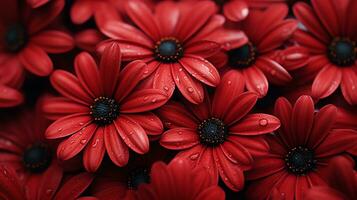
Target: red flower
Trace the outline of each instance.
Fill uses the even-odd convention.
[[[221,200],[225,199],[224,191],[211,180],[208,173],[206,171],[198,169],[192,170],[187,162],[178,159],[173,161],[168,165],[166,165],[162,162],[158,162],[154,164],[151,170],[151,180],[150,184],[144,184],[140,185],[136,193],[134,198],[130,197],[126,199],[131,200],[153,200],[162,199],[181,200],[183,199],[188,200],[192,200],[199,199],[206,200],[210,199]]]
[[[250,8],[251,9],[258,8],[260,9],[265,8],[275,3],[282,3],[286,1],[284,0],[214,0],[214,1],[221,9],[225,17],[232,21],[237,22],[243,20],[248,16]],[[190,0],[193,1],[195,0]]]
[[[356,62],[357,54],[357,30],[354,22],[357,21],[357,16],[355,11],[357,10],[357,2],[353,0],[349,0],[341,2],[340,0],[312,0],[312,7],[305,3],[297,3],[294,7],[294,12],[296,16],[306,27],[307,31],[300,30],[295,33],[295,38],[298,43],[310,51],[311,56],[307,65],[301,73],[299,78],[304,79],[312,76],[313,81],[312,88],[312,96],[316,98],[324,98],[331,95],[340,85],[344,98],[351,104],[357,104],[357,96],[355,91],[357,84],[357,76],[356,72],[357,68]]]
[[[273,188],[277,188],[286,199],[292,199],[301,200],[304,192],[309,188],[313,186],[322,186],[326,184],[322,172],[324,167],[332,157],[341,153],[351,148],[357,144],[357,136],[355,131],[346,129],[333,129],[332,127],[336,120],[337,109],[332,105],[327,105],[315,113],[312,99],[308,96],[301,96],[296,102],[293,107],[285,98],[278,99],[275,106],[275,115],[281,120],[281,126],[276,135],[272,135],[267,138],[270,148],[270,153],[256,158],[252,170],[248,172],[247,178],[254,181],[247,190],[248,197],[254,199],[266,199],[271,195]]]
[[[205,58],[214,54],[219,50],[220,46],[216,43],[211,41],[203,40],[204,36],[220,28],[224,24],[224,19],[220,16],[214,15],[216,11],[215,6],[213,2],[205,1],[196,2],[191,4],[168,2],[161,2],[156,5],[154,14],[147,5],[139,1],[129,1],[127,8],[128,15],[138,28],[122,22],[116,21],[110,21],[99,27],[102,32],[109,37],[119,40],[124,60],[131,60],[142,59],[148,64],[149,76],[145,83],[146,86],[163,90],[171,97],[176,85],[183,96],[191,102],[196,104],[203,101],[204,95],[202,83],[211,86],[216,86],[220,80],[220,76],[216,68],[209,62]],[[99,45],[99,52],[105,44]]]
[[[228,36],[224,37],[218,32],[209,35],[206,38],[220,42],[224,47],[225,51],[222,51],[209,59],[215,62],[219,61],[220,65],[226,65],[228,72],[232,70],[237,71],[239,76],[243,75],[245,82],[246,88],[250,91],[258,93],[260,97],[266,96],[268,89],[268,81],[274,84],[283,85],[287,83],[291,80],[291,77],[284,67],[274,60],[273,57],[277,52],[281,53],[279,49],[283,44],[291,35],[297,27],[297,22],[292,19],[284,19],[288,13],[288,9],[286,5],[273,5],[264,10],[255,10],[251,11],[248,17],[239,25],[236,28],[242,29],[249,39],[248,43],[244,41],[237,39],[235,34],[227,34]],[[289,54],[294,54],[294,51],[288,51]],[[231,33],[230,29],[225,31]]]
[[[304,196],[305,200],[323,199],[344,200],[348,199],[350,200],[357,199],[357,173],[353,168],[354,164],[351,159],[344,157],[340,156],[335,158],[330,162],[328,167],[330,172],[327,176],[327,181],[331,187],[323,186],[325,187],[313,187],[306,192]]]
[[[115,200],[127,198],[131,198],[136,193],[139,186],[145,183],[149,183],[151,179],[151,168],[153,164],[158,161],[168,161],[172,159],[172,157],[169,153],[169,151],[163,148],[159,145],[155,143],[154,146],[150,146],[150,153],[143,155],[135,155],[130,157],[129,164],[124,167],[118,169],[118,167],[112,165],[108,166],[104,166],[97,174],[97,177],[92,187],[91,194],[99,199],[111,200]]]
[[[140,154],[146,153],[149,149],[149,140],[148,135],[158,135],[162,133],[163,129],[160,119],[155,115],[149,111],[155,109],[164,104],[167,100],[167,95],[160,90],[154,89],[143,89],[135,88],[140,80],[146,77],[148,69],[146,64],[140,61],[135,61],[127,65],[125,69],[120,72],[120,51],[118,43],[114,42],[109,45],[105,49],[100,62],[99,68],[94,60],[89,54],[84,52],[79,54],[75,59],[74,66],[76,72],[76,76],[63,70],[56,70],[52,75],[50,79],[53,86],[63,97],[51,98],[44,102],[44,109],[48,116],[53,119],[58,119],[46,130],[46,135],[47,139],[66,138],[60,144],[57,150],[57,154],[60,159],[66,160],[76,155],[84,149],[84,155],[83,160],[85,168],[89,171],[96,171],[102,161],[105,152],[107,152],[112,161],[119,166],[123,166],[127,164],[129,156],[129,148]]]
[[[182,159],[189,160],[193,167],[201,167],[207,169],[214,181],[218,182],[218,173],[226,185],[231,189],[237,191],[242,189],[244,185],[244,180],[243,171],[251,168],[253,163],[252,154],[267,151],[267,145],[260,135],[271,132],[279,128],[280,124],[279,120],[273,116],[265,114],[248,114],[255,104],[257,100],[257,94],[250,92],[242,93],[244,88],[244,82],[242,77],[238,78],[237,71],[231,71],[223,76],[221,83],[217,89],[211,102],[207,97],[203,103],[198,105],[186,104],[186,107],[178,103],[171,102],[161,108],[158,112],[164,123],[170,129],[161,136],[160,144],[166,148],[181,151],[176,157]]]
[[[3,0],[0,5],[1,12],[0,25],[0,66],[4,68],[10,68],[20,66],[24,67],[31,72],[39,76],[47,76],[52,72],[53,64],[47,53],[61,53],[66,52],[73,48],[74,42],[71,36],[65,32],[48,28],[48,25],[53,22],[55,18],[59,15],[64,6],[64,0],[56,0],[37,9],[31,9],[25,6],[24,10],[19,9],[22,5],[16,0]]]
[[[38,178],[28,182],[25,186],[17,176],[16,172],[11,168],[7,166],[0,166],[1,173],[0,174],[0,198],[5,200],[44,199],[75,199],[79,197],[86,189],[91,183],[93,179],[93,175],[86,173],[80,173],[69,178],[64,176],[62,169],[55,165],[49,168],[41,177],[36,177]],[[88,199],[94,200],[97,198],[91,197],[82,197]]]

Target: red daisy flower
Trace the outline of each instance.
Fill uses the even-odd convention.
[[[331,187],[313,187],[306,192],[304,196],[305,200],[325,199],[338,200],[350,200],[357,199],[357,172],[353,169],[354,165],[351,159],[345,157],[339,156],[330,161],[328,168],[330,173],[328,173],[326,179],[330,186]]]
[[[167,100],[166,94],[160,90],[156,89],[145,89],[135,88],[140,81],[147,76],[148,72],[147,65],[140,61],[135,61],[127,65],[125,69],[120,72],[120,51],[118,43],[112,42],[104,51],[98,67],[95,61],[89,54],[84,52],[79,54],[75,59],[74,65],[76,76],[63,70],[56,70],[52,75],[50,79],[53,86],[63,97],[51,98],[47,99],[44,104],[44,110],[51,119],[57,119],[54,123],[49,126],[46,132],[47,139],[66,138],[58,145],[57,154],[60,159],[66,160],[76,155],[84,149],[84,155],[83,160],[85,168],[89,171],[96,171],[102,161],[105,152],[107,152],[112,161],[119,166],[123,166],[127,164],[129,156],[128,150],[131,149],[136,153],[143,154],[149,150],[149,142],[148,135],[158,135],[162,133],[163,129],[160,119],[155,115],[149,111],[155,109],[164,104]]]
[[[18,177],[15,171],[7,166],[0,166],[1,173],[0,174],[0,198],[6,200],[22,200],[26,199],[30,200],[37,199],[61,200],[70,199],[77,199],[87,188],[91,183],[93,179],[93,175],[86,173],[80,173],[76,175],[68,177],[64,177],[62,169],[57,166],[53,166],[48,169],[42,176],[35,181],[30,182],[24,185]],[[83,197],[80,199],[95,200],[97,198],[92,197]]]
[[[270,153],[257,157],[253,165],[253,169],[248,172],[247,178],[254,181],[247,190],[247,197],[254,199],[265,199],[269,197],[273,190],[273,188],[277,188],[286,199],[292,199],[301,200],[304,192],[309,188],[313,186],[322,186],[326,184],[322,172],[324,167],[332,157],[341,153],[357,145],[357,136],[355,131],[346,129],[336,129],[332,128],[336,120],[337,110],[333,105],[327,105],[315,113],[313,101],[311,97],[307,96],[301,96],[296,102],[293,107],[285,98],[278,99],[275,106],[275,115],[281,120],[281,126],[276,135],[270,135],[267,139],[270,146]]]
[[[128,165],[119,169],[115,166],[111,165],[109,166],[105,166],[97,173],[98,175],[92,187],[91,194],[99,199],[113,200],[129,198],[133,198],[134,194],[137,190],[140,185],[145,183],[149,183],[151,179],[151,168],[153,164],[158,161],[168,161],[173,159],[168,150],[155,143],[153,147],[152,145],[149,153],[144,155],[138,155],[131,157]]]
[[[146,184],[140,185],[134,197],[126,198],[129,200],[149,200],[164,199],[181,200],[183,199],[188,200],[192,200],[199,199],[206,200],[210,199],[221,200],[225,199],[225,195],[224,191],[211,180],[207,172],[198,168],[193,171],[190,166],[187,162],[177,159],[166,165],[162,162],[158,162],[154,164],[151,170],[151,184]]]
[[[357,21],[357,16],[355,11],[357,10],[357,2],[353,0],[339,1],[341,0],[312,0],[312,7],[305,3],[297,3],[294,7],[294,12],[296,16],[306,27],[307,31],[301,30],[297,31],[294,36],[297,42],[307,49],[311,55],[309,62],[299,77],[304,79],[312,76],[313,80],[312,89],[312,96],[318,98],[324,98],[331,95],[340,85],[344,98],[351,104],[357,104],[357,96],[355,91],[357,84],[357,67],[356,63],[357,53],[357,30],[354,22]]]
[[[251,11],[249,16],[241,24],[237,25],[237,28],[242,29],[247,36],[249,40],[247,43],[243,43],[231,34],[222,41],[218,41],[223,45],[225,50],[210,58],[210,60],[215,60],[227,66],[228,71],[232,70],[237,71],[239,76],[243,75],[245,82],[246,88],[250,91],[258,93],[262,97],[266,95],[268,90],[268,81],[274,84],[283,85],[290,81],[291,77],[284,67],[274,60],[273,59],[274,56],[283,44],[291,35],[297,27],[297,22],[292,19],[284,19],[288,13],[288,9],[286,5],[273,5],[264,10],[255,10]],[[205,37],[213,40],[221,40],[222,36],[220,32],[217,32]],[[294,51],[288,53],[294,54]]]
[[[244,82],[242,77],[236,79],[238,71],[230,71],[223,76],[222,81],[217,88],[212,101],[208,98],[201,104],[198,105],[186,104],[186,107],[176,102],[170,102],[158,110],[159,115],[163,120],[164,124],[170,129],[161,136],[160,144],[166,148],[181,151],[175,158],[179,158],[189,160],[193,167],[199,167],[207,169],[210,173],[213,180],[218,182],[218,173],[226,185],[231,189],[237,191],[242,189],[244,185],[244,180],[243,171],[249,169],[253,164],[252,154],[267,151],[268,147],[261,135],[271,132],[279,128],[280,124],[279,120],[273,116],[265,114],[248,114],[250,110],[254,107],[258,97],[255,93],[249,92],[242,93],[244,88]]]
[[[217,4],[215,5],[219,6],[222,11],[222,12],[226,18],[234,22],[237,22],[243,20],[248,16],[249,12],[250,9],[259,8],[264,8],[271,5],[275,3],[282,3],[286,0],[212,0]],[[189,1],[193,1],[195,0],[191,0]]]
[[[203,101],[204,95],[202,83],[211,86],[216,86],[220,80],[220,76],[216,68],[209,62],[205,58],[214,54],[220,49],[220,45],[215,42],[204,40],[204,36],[219,29],[224,24],[224,17],[215,15],[216,9],[214,3],[207,1],[201,1],[189,4],[185,3],[161,2],[156,5],[154,14],[147,5],[139,1],[128,1],[127,14],[137,27],[118,21],[110,21],[99,27],[102,32],[109,37],[119,40],[124,60],[130,60],[143,59],[148,65],[150,75],[145,83],[148,87],[161,89],[166,92],[169,97],[171,97],[176,85],[183,96],[192,103],[199,103]],[[105,42],[98,48],[99,52],[106,43]]]
[[[62,53],[68,51],[74,47],[74,42],[71,36],[65,32],[48,28],[48,26],[60,13],[64,6],[64,1],[60,0],[56,0],[37,9],[31,9],[25,6],[24,10],[20,9],[22,5],[16,0],[3,0],[0,5],[1,10],[0,27],[0,66],[10,68],[17,65],[21,65],[32,73],[33,73],[39,76],[47,76],[52,72],[53,64],[47,53]]]

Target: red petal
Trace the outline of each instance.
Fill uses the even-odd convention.
[[[234,137],[236,141],[237,141],[247,149],[253,157],[255,157],[265,155],[269,153],[269,146],[264,137],[260,136],[248,136],[250,137],[243,136],[239,136],[235,135]]]
[[[269,176],[283,170],[285,167],[285,162],[283,159],[279,158],[275,158],[271,156],[264,156],[266,157],[261,157],[254,160],[253,167],[252,169],[247,172],[247,179],[250,180],[254,180],[265,177]]]
[[[121,63],[121,52],[119,47],[119,43],[114,41],[105,48],[100,61],[99,70],[100,76],[103,84],[104,94],[108,96],[112,96],[114,92],[115,87],[116,87],[119,75]]]
[[[350,68],[344,68],[342,72],[342,76],[341,87],[342,93],[346,101],[351,105],[357,104],[357,92],[355,91],[357,86],[357,75],[355,71]]]
[[[88,29],[78,32],[74,35],[74,39],[77,46],[82,49],[87,51],[94,52],[96,48],[96,45],[105,39],[104,35],[99,32],[98,30],[94,29]]]
[[[190,111],[188,110],[182,105],[176,102],[170,101],[159,109],[157,112],[167,128],[184,127],[196,129],[197,125],[199,122],[195,117],[191,115]]]
[[[318,40],[306,32],[301,30],[297,30],[294,34],[293,37],[298,43],[304,47],[306,47],[311,53],[318,54],[326,54],[327,49],[327,45],[324,43]]]
[[[149,148],[149,140],[147,135],[144,129],[135,121],[126,115],[122,115],[118,117],[118,118],[115,122],[116,128],[124,142],[128,145],[127,146],[137,153],[139,154],[143,154],[148,152]]]
[[[154,114],[150,112],[148,112],[146,113],[139,114],[127,115],[132,119],[134,120],[139,124],[141,125],[148,135],[159,135],[163,133],[163,125],[160,119]]]
[[[293,10],[295,15],[304,25],[309,31],[310,32],[315,35],[315,37],[321,40],[326,43],[330,42],[330,38],[328,34],[320,22],[313,9],[308,4],[300,2],[299,2],[294,5]]]
[[[194,199],[197,200],[204,200],[211,199],[220,200],[224,200],[225,198],[225,194],[223,190],[221,188],[212,186],[199,193],[199,195]]]
[[[291,148],[296,146],[297,142],[293,133],[292,135],[291,126],[292,106],[289,101],[285,98],[281,97],[282,98],[278,98],[275,104],[274,110],[274,114],[277,118],[278,117],[281,122],[281,128],[282,129],[278,130],[278,134],[287,146],[291,147]]]
[[[336,8],[332,0],[327,0],[322,2],[320,1],[313,1],[311,2],[315,12],[319,18],[320,21],[332,36],[335,36],[341,34],[340,32],[339,34],[339,29],[338,16],[336,12],[335,13],[335,8]]]
[[[71,19],[74,24],[81,24],[85,22],[90,19],[90,18],[93,14],[92,5],[92,3],[87,1],[75,1],[71,7],[70,11],[70,15]]]
[[[183,42],[184,42],[190,37],[203,27],[203,26],[208,20],[215,12],[216,11],[216,7],[214,3],[209,1],[199,1],[186,10],[182,11],[178,22],[176,27],[177,33],[176,32],[178,39],[179,39]]]
[[[266,57],[260,57],[256,62],[256,66],[261,70],[262,70],[265,75],[269,80],[271,82],[274,84],[279,85],[285,85],[291,81],[293,79],[292,78],[288,71],[282,66],[278,63],[271,59]]]
[[[52,86],[60,93],[64,96],[79,103],[86,105],[91,104],[93,100],[89,95],[90,94],[86,93],[80,84],[79,80],[72,74],[66,71],[62,70],[57,70],[51,75],[50,79]]]
[[[96,131],[98,126],[94,124],[90,124],[90,125],[86,127],[81,129],[79,132],[75,133],[71,136],[59,144],[58,148],[57,149],[57,157],[63,160],[67,160],[74,157],[76,155],[85,147]]]
[[[224,14],[229,20],[237,22],[238,21],[240,21],[246,18],[247,17],[249,12],[248,5],[245,1],[237,0],[232,0],[234,1],[230,1],[224,4],[223,10]]]
[[[127,4],[126,11],[129,16],[138,27],[145,33],[151,37],[154,41],[158,41],[160,38],[160,30],[157,25],[157,23],[149,7],[144,3],[143,2],[134,0],[135,1],[129,1]]]
[[[248,42],[248,38],[247,37],[244,33],[243,31],[234,29],[224,29],[220,28],[209,35],[204,39],[217,42],[222,46],[221,48],[225,50],[228,50],[241,47],[242,46]]]
[[[100,166],[104,156],[105,150],[104,142],[104,138],[103,134],[105,134],[104,132],[104,128],[100,127],[98,129],[86,147],[83,154],[83,163],[86,170],[86,171],[91,172],[96,172],[99,167]]]
[[[263,73],[260,69],[254,66],[253,66],[243,71],[243,72],[246,82],[246,86],[249,91],[256,92],[260,97],[264,97],[267,94],[269,85],[265,75]]]
[[[309,182],[308,184],[307,177],[305,176],[298,176],[296,177],[295,190],[295,199],[303,199],[303,196],[305,192],[306,192],[309,187]]]
[[[204,93],[202,84],[195,79],[193,79],[189,73],[181,66],[177,64],[173,64],[171,68],[171,72],[174,80],[178,88],[183,96],[189,101],[195,104],[199,104],[199,103],[203,102],[204,97]]]
[[[173,2],[168,1],[165,1],[158,3],[155,8],[155,18],[157,21],[159,27],[162,32],[162,35],[171,35],[175,29],[177,22],[179,18],[180,11],[177,5]]]
[[[163,90],[167,95],[169,99],[172,96],[175,89],[175,83],[171,74],[171,68],[172,64],[167,64],[161,63],[153,75],[153,88]]]
[[[106,126],[104,132],[104,141],[106,150],[111,160],[118,166],[124,166],[128,163],[129,157],[129,153],[127,145],[125,144],[119,135],[119,134],[113,125],[109,125],[111,126]]]
[[[74,41],[70,34],[60,31],[51,30],[49,31],[44,31],[32,36],[30,40],[35,44],[40,47],[45,51],[49,53],[62,53],[66,52],[70,50],[74,47]]]
[[[10,107],[18,105],[22,103],[24,99],[23,98],[22,94],[20,92],[16,90],[3,85],[0,85],[0,107]]]
[[[174,150],[178,150],[191,148],[199,143],[199,139],[198,134],[195,129],[185,128],[174,128],[167,131],[161,136],[160,143],[163,147]]]
[[[76,56],[74,63],[75,71],[79,81],[88,94],[91,94],[91,96],[94,100],[96,97],[100,97],[103,93],[102,83],[100,78],[98,69],[97,65],[95,61],[90,54],[86,52],[82,52]]]
[[[225,117],[224,115],[223,119],[226,125],[232,125],[242,119],[253,108],[257,101],[258,97],[255,93],[251,92],[245,92],[235,97],[230,98],[234,98],[226,110]]]
[[[243,92],[245,83],[244,78],[241,73],[237,70],[230,70],[222,76],[222,79],[220,83],[217,87],[214,96],[212,104],[212,111],[213,115],[218,117],[221,118],[227,113],[233,100]],[[226,97],[232,97],[230,98],[224,98]]]
[[[345,129],[335,129],[332,131],[330,131],[330,133],[325,139],[315,150],[315,154],[318,158],[331,156],[339,154],[352,148],[356,146],[357,144],[357,132],[353,130]]]
[[[304,95],[299,98],[296,102],[294,106],[292,111],[291,124],[291,129],[292,133],[295,137],[296,143],[299,144],[306,144],[311,134],[312,126],[313,126],[314,114],[314,102],[310,96],[306,96]]]
[[[249,114],[236,124],[229,128],[229,129],[232,134],[241,135],[255,135],[266,134],[272,132],[276,130],[280,127],[280,123],[279,119],[271,115],[265,114]]]
[[[281,46],[286,40],[290,38],[298,26],[298,22],[297,21],[292,19],[288,19],[280,23],[278,26],[274,27],[274,30],[273,30],[266,35],[258,45],[257,47],[260,53],[268,52],[277,48]]]
[[[313,148],[317,147],[326,137],[329,133],[329,132],[332,128],[332,127],[335,123],[337,115],[337,109],[335,106],[331,105],[327,105],[320,109],[318,113],[317,112],[314,118],[314,122],[313,127],[311,133],[309,137],[308,146],[312,147]]]
[[[206,58],[211,56],[217,53],[220,49],[220,44],[217,43],[212,41],[203,40],[199,40],[199,41],[189,43],[185,49],[185,53],[197,56],[198,57]],[[182,58],[185,59],[186,57]],[[194,56],[193,58],[195,58]]]
[[[203,58],[191,55],[190,56],[186,55],[185,57],[180,60],[181,65],[186,69],[188,73],[201,82],[207,85],[214,87],[218,85],[220,81],[220,76],[218,71],[213,65]]]
[[[37,32],[44,28],[48,25],[60,14],[64,7],[65,1],[61,0],[54,0],[54,1],[47,4],[46,5],[36,9],[32,9],[30,12],[30,16],[28,17],[29,21],[27,23],[28,30],[30,35],[31,34]]]
[[[3,198],[11,200],[21,200],[25,199],[25,195],[23,189],[23,185],[19,184],[21,183],[17,176],[17,173],[13,170],[15,169],[10,168],[7,166],[2,165],[1,164],[0,169],[2,173],[0,173],[0,187],[2,188],[0,192],[0,196]]]
[[[79,197],[89,186],[92,182],[94,177],[92,174],[86,173],[81,173],[77,175],[72,177],[66,182],[65,183],[57,193],[55,200],[69,199],[73,198],[75,199]]]
[[[329,65],[325,67],[324,67],[317,75],[312,85],[312,96],[317,99],[324,98],[330,95],[337,89],[340,84],[342,76],[342,73],[340,69],[335,66]]]
[[[226,158],[234,164],[241,166],[244,170],[252,167],[253,161],[253,159],[251,155],[247,149],[239,143],[239,139],[234,137],[235,136],[229,136],[225,142],[220,146],[223,153],[225,154]]]
[[[59,188],[62,180],[63,174],[63,169],[55,162],[53,162],[47,170],[42,174],[41,175],[41,180],[38,184],[38,189],[37,187],[38,192],[37,196],[42,198],[40,199],[42,200],[51,200],[55,194],[57,189]]]
[[[157,66],[152,67],[151,65],[146,65],[144,62],[140,61],[134,61],[130,63],[120,72],[118,80],[118,87],[117,87],[115,96],[116,98],[119,102],[129,95],[141,80],[145,78],[149,75],[155,70]]]
[[[321,199],[336,200],[340,200],[344,198],[341,194],[341,193],[334,189],[330,187],[314,187],[310,189],[306,191],[306,192],[304,195],[304,200],[312,200]]]
[[[54,120],[56,120],[62,117],[64,117],[68,115],[77,113],[81,113],[85,114],[90,112],[89,107],[81,104],[79,104],[73,101],[63,97],[46,97],[43,104],[42,109],[47,118]]]
[[[72,114],[74,115],[69,115],[59,119],[52,123],[47,129],[45,135],[47,139],[53,139],[65,137],[73,134],[81,130],[85,127],[92,122],[92,120],[90,116],[81,114]]]
[[[41,48],[37,46],[30,44],[29,43],[19,54],[19,58],[23,64],[25,68],[36,75],[41,76],[47,76],[52,72],[53,68],[53,64],[50,58],[45,51]]]
[[[37,8],[49,2],[51,0],[27,0],[27,3],[33,8]]]
[[[157,89],[144,89],[142,90],[138,90],[134,92],[125,99],[123,101],[120,108],[122,113],[136,113],[149,111],[158,108],[167,102],[167,98],[166,94],[162,91]]]
[[[227,160],[226,156],[223,153],[220,149],[214,149],[213,152],[213,156],[215,157],[215,161],[217,158],[218,165],[219,171],[218,169],[221,178],[227,187],[234,191],[240,191],[244,186],[244,177],[243,172],[239,165],[234,164]]]

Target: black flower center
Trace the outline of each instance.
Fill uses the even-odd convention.
[[[337,65],[342,66],[348,66],[353,65],[356,59],[356,50],[357,52],[356,42],[353,41],[347,38],[335,38],[331,43],[328,49],[328,56],[331,62]]]
[[[304,175],[309,172],[315,169],[317,161],[316,160],[313,151],[307,148],[300,146],[294,148],[289,151],[285,158],[286,165],[289,171],[295,174],[300,175]]]
[[[178,40],[174,38],[164,38],[162,39],[156,43],[154,51],[156,59],[162,62],[171,63],[177,62],[183,55],[183,50],[182,46]]]
[[[27,41],[27,34],[25,29],[24,26],[18,24],[10,26],[6,31],[5,34],[4,42],[5,40],[5,45],[8,50],[12,52],[16,52],[23,48],[25,45]]]
[[[230,66],[238,68],[245,68],[251,66],[255,61],[257,56],[257,52],[255,46],[251,43],[250,42],[246,44],[239,48],[234,49],[227,52],[228,56],[228,61]]]
[[[23,162],[25,166],[30,172],[37,173],[45,171],[51,163],[52,155],[50,150],[46,145],[42,144],[37,144],[33,145],[24,152],[23,157]]]
[[[128,181],[127,182],[128,188],[133,190],[138,188],[139,185],[145,183],[150,183],[150,172],[148,169],[144,168],[139,168],[134,170],[129,173]]]
[[[206,145],[209,146],[216,146],[223,143],[226,139],[227,135],[227,128],[224,123],[220,120],[216,118],[212,117],[212,118],[207,119],[202,122],[199,124],[197,129],[200,139],[201,143]]]
[[[94,103],[91,107],[90,105],[91,111],[90,113],[95,122],[99,125],[104,125],[109,124],[118,117],[119,113],[119,106],[115,100],[110,98],[104,97],[99,97],[94,100]]]

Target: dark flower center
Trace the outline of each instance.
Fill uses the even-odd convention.
[[[337,65],[342,66],[348,66],[353,65],[356,59],[356,50],[357,52],[356,42],[353,41],[347,38],[335,38],[331,43],[328,49],[328,56],[331,62]]]
[[[157,60],[161,61],[162,62],[170,63],[177,62],[183,55],[183,50],[182,46],[178,40],[170,37],[171,38],[164,38],[157,42],[155,46],[154,52]]]
[[[30,172],[37,173],[45,171],[51,163],[52,155],[50,150],[46,145],[42,144],[37,144],[33,145],[24,152],[23,157],[23,162],[25,166]]]
[[[224,123],[220,120],[216,118],[212,117],[212,118],[207,119],[202,122],[199,124],[197,129],[200,139],[201,143],[206,145],[209,146],[216,146],[223,143],[226,139],[228,133],[227,128]]]
[[[27,34],[25,29],[24,26],[17,24],[11,26],[6,30],[5,35],[4,42],[5,40],[5,45],[8,50],[12,52],[16,52],[23,48],[25,45],[27,41]]]
[[[144,168],[139,168],[134,170],[129,173],[128,181],[127,182],[128,188],[133,190],[138,188],[139,185],[145,183],[150,183],[150,172],[148,169]]]
[[[94,100],[94,105],[90,106],[91,110],[90,114],[91,114],[95,122],[99,125],[104,125],[109,124],[118,117],[119,113],[119,106],[115,100],[110,98],[104,97],[99,97]]]
[[[227,52],[228,56],[228,61],[230,66],[238,68],[245,68],[251,66],[255,61],[257,56],[257,52],[255,46],[251,43],[250,42],[246,44],[239,48],[234,49]]]
[[[299,146],[294,148],[289,151],[285,158],[286,165],[289,171],[295,174],[300,175],[304,175],[309,172],[315,169],[316,168],[316,164],[317,162],[314,155],[314,152],[306,147]]]

